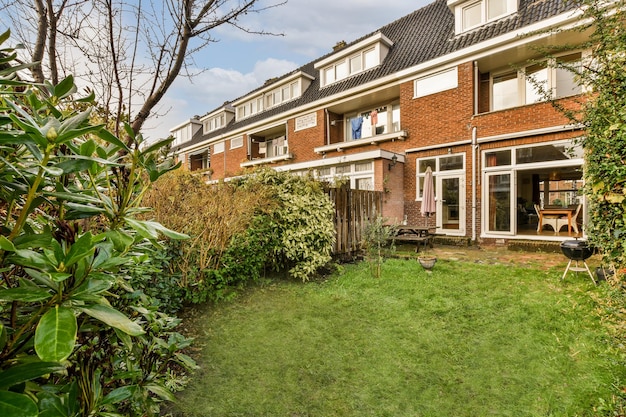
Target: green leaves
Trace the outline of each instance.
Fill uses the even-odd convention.
[[[144,334],[145,332],[140,325],[132,321],[119,311],[107,306],[98,304],[87,307],[79,308],[79,310],[89,315],[90,316],[99,320],[132,336],[138,336]]]
[[[50,298],[51,294],[46,290],[35,286],[33,287],[22,287],[7,289],[0,289],[0,300],[12,302],[13,301],[32,302],[36,302],[43,301]]]
[[[0,414],[4,417],[37,417],[39,411],[36,403],[31,400],[28,396],[7,391],[0,391]]]
[[[127,224],[143,237],[152,240],[157,240],[161,233],[169,238],[179,240],[190,238],[187,235],[173,231],[169,229],[157,222],[149,221],[142,221],[130,218],[126,219]]]
[[[72,310],[68,308],[57,306],[45,313],[38,325],[35,332],[35,350],[42,361],[62,361],[68,358],[72,352],[75,346],[77,330],[77,323],[76,318]]]
[[[141,135],[134,136],[130,146],[92,120],[109,120],[93,102],[94,94],[78,99],[73,77],[69,76],[55,85],[46,81],[37,84],[18,80],[17,73],[30,65],[14,65],[15,51],[1,46],[9,37],[9,32],[0,33],[0,204],[3,216],[0,238],[0,364],[0,416],[67,417],[81,415],[158,415],[158,401],[174,399],[164,383],[170,375],[164,371],[170,362],[187,363],[177,358],[178,346],[162,345],[161,333],[172,332],[171,319],[157,310],[156,303],[139,289],[134,289],[128,281],[135,262],[146,262],[147,250],[161,236],[178,239],[187,237],[153,222],[134,218],[147,210],[141,206],[142,198],[151,182],[174,167],[158,155],[165,142],[142,148]],[[147,336],[142,323],[151,329]]]
[[[65,371],[65,367],[57,362],[33,362],[31,363],[25,363],[16,365],[0,372],[0,389],[7,389],[19,384],[48,374]]]
[[[71,266],[80,260],[84,258],[93,254],[95,250],[92,240],[92,235],[89,233],[85,233],[71,246],[69,251],[65,258],[64,264],[66,269]]]

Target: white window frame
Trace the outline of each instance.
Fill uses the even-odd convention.
[[[235,138],[230,139],[230,150],[243,147],[243,142],[244,144],[243,137],[244,136],[240,136]]]
[[[414,80],[414,98],[422,97],[456,88],[458,87],[458,67],[455,67],[444,70],[418,78],[419,79]]]
[[[465,152],[458,152],[458,153],[430,156],[416,159],[416,194],[415,201],[422,201],[423,197],[420,191],[420,181],[423,181],[425,175],[425,171],[423,172],[419,170],[421,161],[426,160],[434,160],[435,166],[432,170],[433,177],[436,182],[436,176],[454,175],[465,176],[466,158],[467,157]],[[461,168],[449,170],[443,170],[440,166],[440,162],[443,158],[460,157],[463,164]]]
[[[490,111],[498,111],[535,103],[546,101],[545,98],[531,91],[534,87],[527,74],[528,69],[542,64],[540,63],[534,63],[526,66],[514,72],[510,69],[494,72],[490,76]],[[545,69],[539,70],[548,72],[545,78],[545,90],[550,92],[550,98],[553,99],[558,98],[558,99],[580,94],[585,90],[582,87],[578,90],[563,94],[557,90],[558,73],[565,70],[556,67],[556,60],[580,54],[580,63],[584,59],[585,53],[574,51],[545,61]],[[495,103],[494,84],[494,79],[513,73],[516,73],[517,99],[515,104],[496,108]]]
[[[380,65],[387,55],[393,42],[388,38],[379,32],[357,43],[340,49],[333,54],[315,63],[314,68],[319,71],[320,77],[320,84],[322,88]],[[358,62],[358,65],[354,65],[353,62]],[[340,70],[345,67],[345,70]]]
[[[343,128],[344,142],[353,142],[351,120],[363,114],[371,114],[372,110],[377,110],[379,121],[375,126],[371,126],[371,130],[370,135],[364,136],[363,129],[361,139],[371,138],[401,131],[401,120],[400,101],[393,101],[375,106],[360,109],[358,112],[353,112],[345,114],[345,118],[343,120]],[[383,129],[382,133],[376,133],[376,128]],[[370,123],[370,118],[363,120],[363,123]],[[386,109],[383,111],[378,111],[378,110],[382,108]],[[393,118],[397,115],[397,120]]]
[[[221,142],[215,143],[213,146],[213,155],[223,153],[225,150],[225,142],[223,141]]]
[[[319,180],[331,182],[344,180],[350,183],[350,189],[356,189],[357,181],[365,179],[370,180],[372,188],[369,190],[374,190],[376,185],[374,174],[374,167],[375,165],[373,160],[364,160],[360,161],[356,161],[349,164],[344,164],[324,167],[316,169],[316,175]],[[369,164],[369,170],[358,171],[355,166]],[[344,172],[337,172],[339,167],[346,170]],[[321,173],[320,169],[328,170],[328,173]]]
[[[340,81],[380,65],[380,48],[376,46],[364,49],[355,54],[346,57],[324,68],[320,73],[323,78],[323,86],[329,85]],[[358,67],[352,65],[353,60],[360,62],[360,66]]]
[[[514,199],[516,195],[515,188],[517,184],[518,171],[526,171],[536,169],[571,167],[583,167],[584,163],[584,152],[580,144],[576,144],[574,140],[559,140],[551,142],[541,142],[523,145],[481,150],[480,156],[482,168],[481,180],[484,185],[481,195],[482,201],[488,202],[489,196],[488,179],[490,175],[511,175],[511,219],[514,219],[514,211],[518,205]],[[517,153],[522,152],[528,149],[539,147],[544,145],[563,146],[574,150],[571,158],[562,160],[552,160],[532,162],[517,162]],[[511,223],[511,230],[502,232],[487,230],[488,218],[488,211],[484,209],[481,216],[481,221],[485,226],[481,231],[481,237],[498,237],[504,235],[514,236],[518,233],[515,223]],[[510,154],[510,162],[506,164],[498,164],[491,166],[487,166],[487,155],[491,153],[508,151]],[[542,240],[552,240],[550,237]]]
[[[518,11],[518,0],[473,0],[469,1],[459,0],[448,0],[447,5],[455,10],[455,30],[456,34],[460,34],[472,30],[485,24],[499,19],[514,13]],[[480,19],[478,23],[471,25],[465,25],[464,13],[468,8],[477,6],[478,4],[480,8]],[[492,1],[507,2],[503,13],[489,17],[489,3]]]

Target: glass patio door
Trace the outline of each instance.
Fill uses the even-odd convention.
[[[458,175],[451,176],[447,175],[438,175],[436,187],[437,193],[437,206],[436,211],[438,232],[449,234],[465,234],[465,187],[463,177]]]
[[[485,216],[486,232],[505,234],[514,234],[514,219],[515,217],[513,209],[515,208],[513,186],[513,173],[509,171],[507,172],[494,172],[486,174],[486,207]]]

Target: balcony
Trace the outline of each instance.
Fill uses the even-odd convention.
[[[400,130],[395,132],[373,136],[365,138],[348,141],[333,143],[332,144],[314,148],[314,151],[319,154],[322,154],[335,151],[340,152],[345,149],[368,145],[377,145],[384,142],[406,139],[408,133],[404,130]]]

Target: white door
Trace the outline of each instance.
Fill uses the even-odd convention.
[[[466,206],[465,201],[465,183],[464,176],[460,175],[443,175],[439,174],[436,178],[437,202],[436,215],[437,233],[455,235],[453,234],[464,235],[465,231]]]

